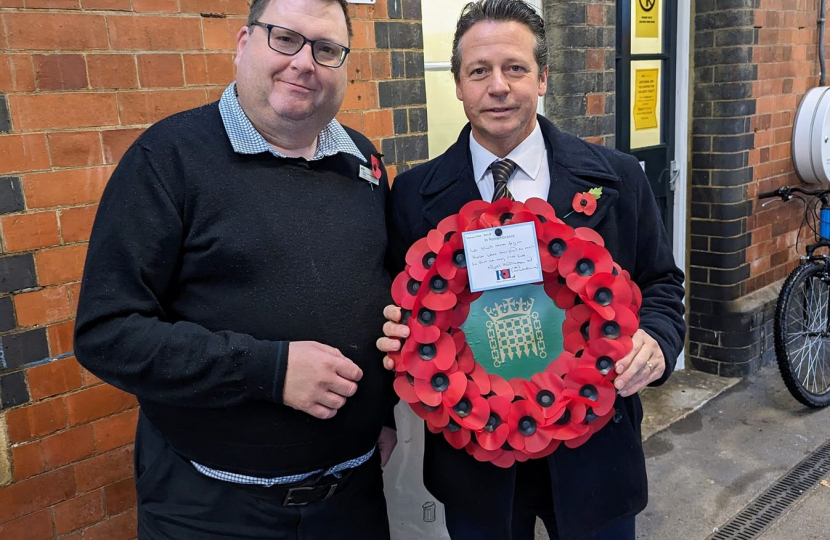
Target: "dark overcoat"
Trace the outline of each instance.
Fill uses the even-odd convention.
[[[551,183],[548,200],[560,218],[570,212],[574,195],[599,186],[603,188],[595,214],[588,216],[575,212],[564,220],[571,227],[589,226],[601,234],[614,260],[629,272],[642,291],[641,328],[657,340],[666,358],[666,373],[654,385],[663,383],[672,371],[685,339],[683,273],[676,267],[667,235],[647,179],[637,160],[630,155],[588,143],[558,130],[546,118],[538,116],[548,153]],[[647,482],[640,427],[643,414],[638,395],[623,398],[618,396],[614,407],[622,414],[575,450],[562,446],[549,457],[553,498],[559,535],[562,540],[580,540],[622,518],[639,513],[647,504]],[[390,264],[396,273],[404,269],[404,256],[409,247],[447,216],[458,212],[465,203],[481,198],[474,179],[469,145],[470,125],[465,126],[456,143],[441,156],[399,175],[392,188],[387,217],[389,222]],[[483,519],[509,521],[515,481],[515,467],[506,469],[477,461],[462,450],[454,450],[441,436],[426,432],[424,478],[427,489],[444,504],[473,511]]]

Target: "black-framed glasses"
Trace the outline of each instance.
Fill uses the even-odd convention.
[[[348,47],[324,40],[311,40],[301,34],[290,29],[266,23],[255,21],[250,25],[264,27],[268,33],[268,43],[270,48],[279,53],[291,56],[296,55],[307,43],[311,44],[312,56],[315,62],[325,67],[338,68],[343,64],[347,55],[350,51]]]

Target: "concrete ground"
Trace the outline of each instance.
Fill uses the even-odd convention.
[[[805,457],[830,438],[830,409],[809,410],[797,403],[785,389],[775,366],[770,365],[746,379],[725,379],[694,372],[681,372],[672,377],[667,385],[658,389],[647,389],[643,396],[645,414],[644,433],[650,491],[650,504],[637,518],[637,540],[704,540]],[[761,540],[827,540],[830,535],[830,480],[826,479],[807,494],[761,536]],[[540,527],[536,539],[548,540],[544,530]]]

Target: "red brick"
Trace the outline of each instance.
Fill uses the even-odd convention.
[[[134,510],[130,511],[88,528],[84,532],[83,540],[129,540],[135,538],[137,526],[136,514]]]
[[[605,51],[601,49],[586,50],[586,69],[590,71],[603,71],[605,68]]]
[[[362,50],[363,49],[374,49],[375,45],[374,22],[370,21],[353,21],[352,24],[354,34],[350,44],[350,48]]]
[[[44,460],[42,454],[40,442],[38,441],[28,444],[12,447],[11,450],[13,473],[13,480],[19,481],[41,473],[45,470]]]
[[[181,0],[181,12],[200,13],[225,14],[230,14],[247,15],[248,11],[248,5],[246,0]]]
[[[39,94],[29,95],[25,94],[9,96],[9,104],[14,124],[17,130],[25,131],[52,128],[62,128],[85,127],[114,125],[118,123],[118,115],[115,94],[97,93],[65,93],[63,94]]]
[[[75,207],[60,211],[59,215],[61,232],[64,242],[70,243],[89,240],[91,231],[98,206],[96,205]]]
[[[33,399],[38,400],[67,392],[82,387],[82,380],[80,366],[74,358],[70,357],[28,369],[28,376],[30,393]],[[71,323],[64,323],[64,325],[73,324]]]
[[[186,89],[182,90],[165,90],[149,92],[127,92],[119,93],[118,104],[121,116],[121,123],[125,125],[136,124],[150,124],[178,112],[205,104],[207,100],[204,90],[198,89]]]
[[[4,540],[50,540],[55,538],[52,523],[51,511],[47,509],[9,522],[0,526],[0,537]]]
[[[8,427],[8,436],[11,443],[18,443],[27,441],[34,438],[39,438],[64,428],[68,426],[62,398],[57,398],[28,406],[10,410],[6,415],[6,419]],[[0,515],[2,512],[2,505],[0,505]]]
[[[96,54],[87,56],[87,64],[90,86],[95,89],[129,89],[138,87],[138,83],[135,56],[127,54]]]
[[[48,139],[52,165],[56,167],[71,167],[100,165],[103,161],[101,149],[100,137],[97,131],[85,131],[81,132],[66,132],[48,133]]]
[[[244,18],[203,18],[204,44],[204,50],[215,50],[236,51],[237,35],[240,29],[244,26],[246,22]]]
[[[108,515],[114,515],[136,506],[135,480],[131,477],[109,485],[104,488],[104,498],[106,502],[106,510]]]
[[[90,387],[99,385],[104,382],[99,378],[87,370],[82,368],[82,375],[83,383],[84,387]]]
[[[179,11],[178,0],[133,0],[133,10],[137,13],[148,13],[153,12],[174,13]]]
[[[605,112],[605,94],[590,94],[585,97],[587,98],[586,111],[588,116],[594,116],[603,115]]]
[[[81,0],[83,8],[87,10],[101,10],[124,11],[131,11],[131,4],[130,0]]]
[[[38,90],[59,90],[82,89],[88,87],[86,64],[82,55],[76,54],[54,54],[50,55],[34,55],[33,59]]]
[[[73,350],[73,343],[74,321],[69,321],[47,327],[47,331],[48,341],[51,355],[56,356]]]
[[[75,479],[71,468],[64,468],[12,484],[0,490],[0,523],[5,523],[22,516],[36,512],[68,499],[76,493]]]
[[[386,79],[391,78],[391,55],[387,52],[372,52],[370,55],[371,79],[373,80]]]
[[[140,86],[143,88],[159,88],[180,87],[184,85],[184,79],[181,55],[177,54],[146,54],[137,56],[137,62]]]
[[[7,216],[0,219],[0,224],[2,228],[7,252],[25,251],[39,248],[55,246],[60,244],[60,239],[57,222],[57,216],[55,212],[40,212],[27,214]]]
[[[27,206],[34,209],[68,205],[98,203],[104,188],[113,170],[112,166],[57,171],[24,175],[22,183]]]
[[[35,254],[35,261],[39,284],[44,286],[61,284],[80,280],[82,274],[87,248],[87,244],[74,245],[44,250]]]
[[[107,451],[113,449],[132,443],[135,439],[136,427],[138,416],[138,408],[129,411],[93,422],[94,434],[96,449],[100,452]]]
[[[77,461],[93,454],[95,450],[92,425],[86,425],[44,438],[41,442],[45,465],[49,469],[55,469]]]
[[[0,8],[24,8],[24,0],[0,0]]]
[[[344,110],[357,110],[374,109],[378,107],[377,83],[373,81],[369,82],[357,82],[348,85],[347,91],[341,109]]]
[[[0,135],[0,175],[16,172],[26,172],[45,169],[49,168],[48,152],[46,144],[46,137],[42,134],[32,134],[30,135]]]
[[[361,111],[351,111],[347,112],[339,112],[335,118],[342,124],[352,128],[360,132],[364,132],[364,113]]]
[[[19,91],[32,91],[36,89],[35,84],[31,58],[29,54],[17,54],[0,56],[0,92]]]
[[[364,115],[364,121],[365,129],[364,134],[368,137],[389,137],[394,135],[393,117],[391,108],[385,110],[366,112]]]
[[[600,26],[605,24],[605,20],[604,11],[606,7],[604,4],[594,4],[590,3],[586,5],[586,20],[588,25]]]
[[[197,50],[202,48],[200,19],[195,17],[131,16],[109,16],[107,22],[110,41],[114,50],[138,50],[142,51],[163,50]]]
[[[74,465],[75,475],[78,491],[82,493],[96,489],[130,477],[133,472],[133,446],[128,446],[93,457]]]
[[[105,514],[101,491],[94,491],[54,506],[54,518],[56,531],[59,536],[97,522],[104,518]]]
[[[26,7],[30,9],[44,8],[45,9],[64,9],[68,10],[75,9],[79,9],[79,0],[26,0]]]
[[[102,135],[105,159],[106,163],[110,164],[118,162],[129,147],[143,132],[144,128],[129,128],[127,129],[119,129],[102,131]]]
[[[66,396],[66,409],[70,424],[75,425],[92,421],[119,412],[136,407],[137,402],[134,396],[109,385],[100,385]]]
[[[13,297],[19,327],[33,326],[53,323],[70,317],[70,306],[66,287],[54,287],[18,294]]]
[[[186,84],[191,85],[196,85],[217,84],[226,85],[235,79],[235,69],[233,63],[233,56],[229,54],[218,54],[189,54],[184,56]]]
[[[46,12],[7,12],[2,15],[7,31],[7,40],[9,49],[40,50],[58,50],[62,51],[108,49],[107,33],[104,16],[91,14],[50,13]]]

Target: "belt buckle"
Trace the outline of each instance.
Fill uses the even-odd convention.
[[[315,490],[316,488],[312,486],[305,486],[301,487],[290,488],[287,493],[282,506],[303,506],[308,504],[312,501],[294,502],[294,495],[299,492],[306,492]],[[330,485],[327,493],[319,500],[321,501],[325,500],[332,496],[336,490],[338,485],[337,483]]]

